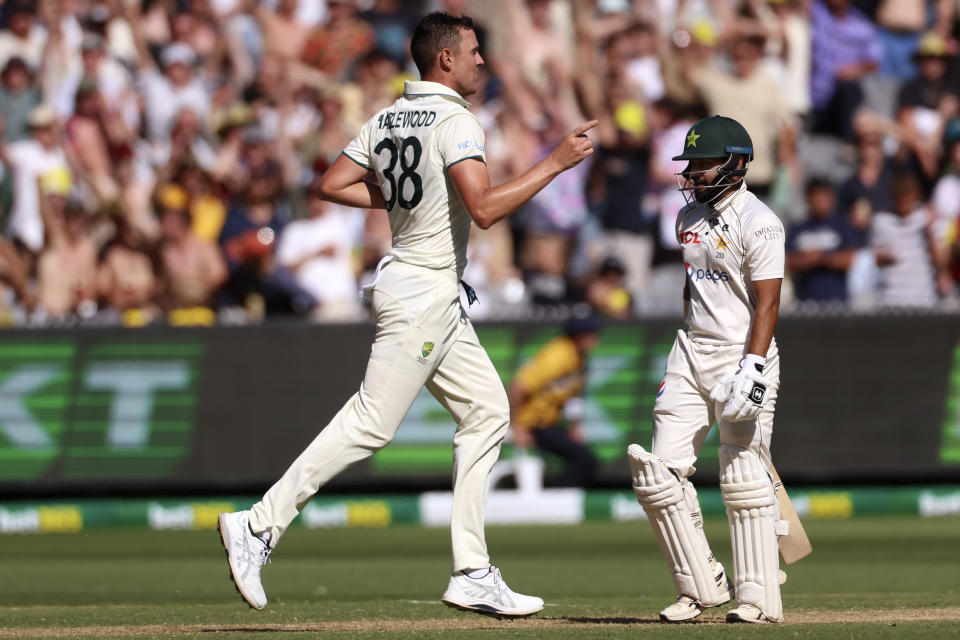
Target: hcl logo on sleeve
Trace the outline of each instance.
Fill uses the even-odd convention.
[[[716,282],[723,282],[725,283],[730,281],[730,276],[728,272],[720,270],[702,269],[703,268],[696,269],[688,263],[685,263],[686,272],[689,278],[694,282],[698,282],[702,280],[706,280]]]

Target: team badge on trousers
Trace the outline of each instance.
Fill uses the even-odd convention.
[[[420,355],[417,356],[417,361],[422,364],[427,364],[427,357],[430,355],[434,348],[434,343],[427,341],[421,346]]]

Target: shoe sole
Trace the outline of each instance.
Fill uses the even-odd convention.
[[[235,568],[229,550],[232,541],[228,541],[224,533],[223,516],[218,516],[217,530],[228,561],[228,572],[230,580],[233,584],[234,588],[248,606],[252,609],[260,611],[267,606],[259,607],[254,605],[240,587],[240,583],[235,577]]]
[[[500,610],[486,603],[463,603],[444,598],[440,601],[449,607],[468,612],[484,615],[501,619],[507,618],[512,619],[518,619],[527,618],[541,612],[543,608],[532,611],[524,612],[511,612]]]

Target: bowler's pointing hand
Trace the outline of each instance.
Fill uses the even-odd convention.
[[[593,145],[591,140],[587,137],[586,132],[598,125],[598,120],[592,120],[576,127],[566,135],[550,154],[560,167],[560,171],[564,171],[575,166],[593,153]]]

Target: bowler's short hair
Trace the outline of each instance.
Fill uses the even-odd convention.
[[[474,30],[473,20],[466,16],[457,17],[441,12],[433,12],[424,17],[415,29],[411,41],[411,55],[420,73],[421,78],[433,68],[438,54],[445,48],[455,50],[462,39],[461,30],[465,29]]]

